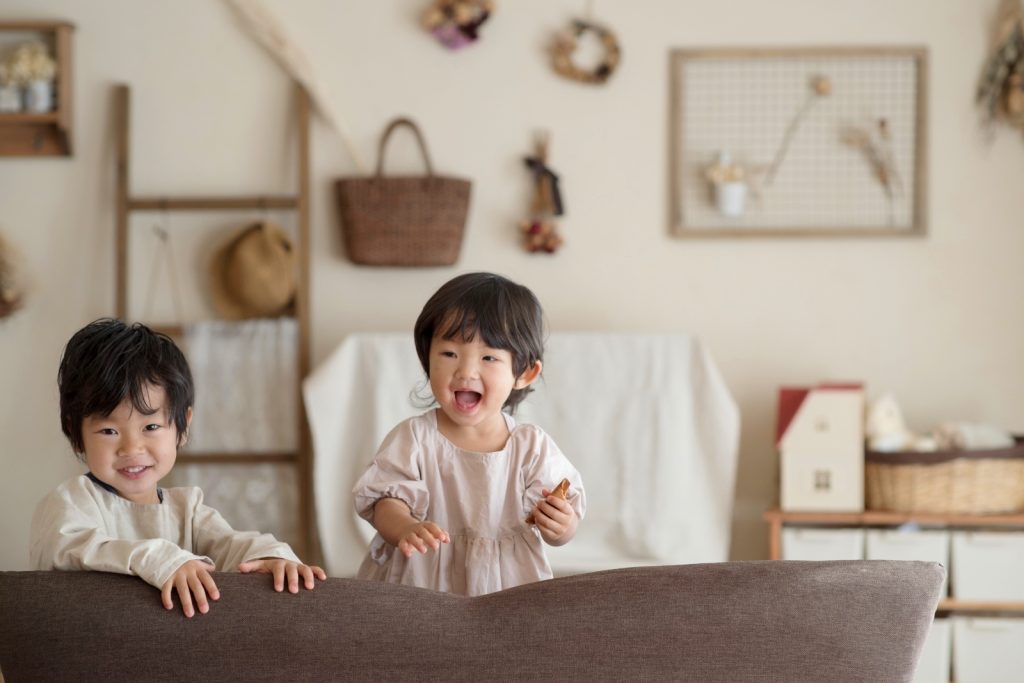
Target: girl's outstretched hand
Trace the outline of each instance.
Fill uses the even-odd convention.
[[[161,595],[163,606],[169,610],[173,608],[172,593],[176,590],[185,616],[190,618],[194,615],[193,598],[199,612],[203,614],[209,611],[208,598],[215,601],[219,599],[219,591],[211,574],[214,568],[209,564],[200,560],[189,560],[179,567],[161,587]]]
[[[408,558],[416,551],[425,554],[430,549],[438,550],[441,543],[450,543],[450,538],[447,532],[436,524],[430,521],[424,521],[411,524],[400,533],[397,545],[398,549]]]
[[[560,497],[552,495],[550,491],[542,488],[542,492],[545,497],[535,507],[532,515],[537,528],[545,542],[553,546],[559,546],[569,542],[577,531],[578,519],[575,510],[568,501]]]
[[[299,575],[303,578],[305,589],[312,590],[315,586],[314,577],[323,580],[327,579],[324,570],[317,566],[310,566],[296,562],[279,558],[263,558],[244,562],[237,567],[241,573],[268,573],[273,575],[274,589],[279,592],[283,591],[285,578],[287,578],[289,592],[297,593],[299,589]]]

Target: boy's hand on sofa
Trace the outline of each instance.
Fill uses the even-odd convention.
[[[405,528],[400,535],[397,546],[407,559],[412,556],[413,552],[424,554],[428,551],[428,547],[438,551],[441,543],[449,543],[450,539],[448,533],[436,524],[430,521],[423,521],[412,524]]]
[[[575,535],[578,523],[578,519],[575,510],[567,500],[551,494],[547,489],[541,490],[545,497],[535,506],[533,514],[534,522],[544,541],[553,546],[559,546],[569,542]]]
[[[162,603],[167,610],[173,609],[172,593],[176,590],[185,616],[190,618],[194,615],[193,602],[193,597],[199,612],[204,614],[209,611],[208,599],[219,600],[219,591],[211,574],[213,567],[209,564],[200,560],[189,560],[176,570],[161,588]]]
[[[315,586],[314,578],[326,580],[326,575],[323,569],[317,566],[311,566],[288,560],[277,558],[264,558],[241,563],[238,568],[241,573],[268,573],[273,575],[274,589],[280,593],[284,588],[285,577],[287,579],[289,592],[297,593],[299,589],[299,578],[301,574],[306,590],[312,590]]]

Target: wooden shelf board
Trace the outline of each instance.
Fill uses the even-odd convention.
[[[13,124],[57,124],[60,120],[60,114],[56,110],[51,112],[37,113],[16,112],[6,113],[0,113],[0,125]]]
[[[20,31],[43,32],[52,31],[60,27],[68,29],[74,29],[74,24],[67,21],[24,20],[5,20],[0,22],[0,31]]]
[[[961,526],[981,527],[990,526],[1024,527],[1024,513],[981,515],[889,512],[885,511],[868,511],[857,513],[799,512],[788,512],[777,509],[772,509],[763,513],[763,519],[768,522],[799,524],[844,525],[875,525],[888,526],[915,523],[922,525]]]
[[[297,452],[190,452],[186,451],[178,454],[176,461],[181,464],[243,464],[266,463],[294,463],[298,457]]]
[[[976,612],[1024,612],[1024,602],[973,601],[960,600],[953,598],[940,600],[937,611]]]

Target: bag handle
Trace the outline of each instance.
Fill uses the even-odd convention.
[[[378,151],[378,161],[376,173],[376,177],[380,178],[383,173],[383,164],[385,147],[392,132],[398,127],[404,125],[409,127],[415,135],[423,157],[426,167],[428,176],[432,178],[434,174],[429,154],[424,139],[418,126],[411,119],[404,117],[400,117],[391,121],[381,138]]]

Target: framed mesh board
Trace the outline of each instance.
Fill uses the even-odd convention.
[[[721,48],[671,51],[670,60],[670,215],[672,234],[682,237],[791,236],[923,236],[926,232],[926,192],[927,50],[919,47],[809,48]]]

